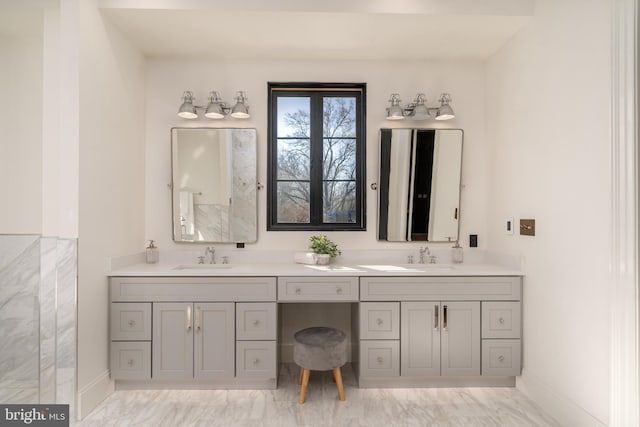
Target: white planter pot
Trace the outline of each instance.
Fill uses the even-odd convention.
[[[316,260],[317,264],[321,265],[325,265],[329,264],[331,259],[330,255],[326,254],[316,254]]]

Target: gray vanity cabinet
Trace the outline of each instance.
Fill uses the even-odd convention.
[[[195,378],[200,379],[221,379],[234,377],[235,315],[233,303],[153,303],[153,338],[152,342],[153,378],[158,379],[170,380]]]
[[[146,387],[150,384],[172,384],[189,387],[258,388],[275,388],[277,381],[276,369],[277,359],[277,329],[276,277],[111,277],[110,282],[111,312],[110,317],[111,351],[111,376],[117,387]]]
[[[401,302],[401,376],[480,376],[480,303],[476,301],[471,302],[447,301]]]

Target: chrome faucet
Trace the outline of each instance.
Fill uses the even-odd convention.
[[[420,247],[419,252],[420,257],[419,258],[419,263],[421,264],[425,264],[425,254],[428,255],[430,254],[429,248],[426,246],[424,247]]]
[[[215,255],[215,248],[212,246],[208,246],[205,250],[205,256],[206,256],[210,254],[211,255],[209,264],[216,264]]]

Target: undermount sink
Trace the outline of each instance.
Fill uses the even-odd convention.
[[[230,269],[234,266],[226,264],[186,264],[184,265],[179,265],[173,268],[173,270],[211,270],[226,269]]]
[[[372,270],[385,272],[400,273],[425,272],[448,271],[455,269],[452,265],[444,264],[391,264],[389,265],[358,265],[361,267]]]
[[[365,270],[347,266],[335,265],[305,265],[305,267],[316,270],[320,271],[329,272],[341,272],[341,273],[345,272],[349,273],[360,272],[364,272]]]

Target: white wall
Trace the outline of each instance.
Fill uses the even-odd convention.
[[[415,126],[464,128],[463,190],[461,212],[461,234],[463,244],[468,244],[468,233],[480,234],[480,247],[485,245],[487,198],[487,157],[484,133],[484,69],[480,62],[443,62],[331,61],[208,61],[156,59],[149,61],[147,85],[146,129],[147,152],[146,157],[146,237],[157,241],[161,249],[193,249],[193,244],[173,244],[171,230],[171,194],[167,186],[171,180],[170,149],[170,128],[183,126],[240,127],[256,127],[258,137],[258,180],[266,185],[267,165],[267,82],[309,81],[314,82],[367,82],[367,175],[366,179],[367,215],[367,232],[338,232],[328,233],[343,250],[408,247],[406,244],[376,242],[377,204],[377,193],[369,188],[369,184],[378,180],[378,132],[381,127],[402,127]],[[417,92],[425,92],[434,105],[440,92],[451,92],[457,118],[446,123],[404,121],[400,124],[384,120],[386,108],[391,92],[399,92],[405,102],[411,101]],[[191,121],[181,119],[176,116],[183,90],[192,90],[197,98],[196,103],[205,104],[209,90],[218,90],[227,102],[232,102],[236,90],[245,90],[249,98],[251,119],[244,121],[228,118],[223,121],[210,121],[205,118]],[[266,232],[266,189],[259,192],[258,242],[250,247],[257,249],[307,249],[310,232]]]
[[[0,97],[3,101],[0,105],[0,205],[0,234],[18,234],[22,233],[39,234],[41,230],[42,212],[42,86],[42,58],[43,44],[41,36],[6,36],[2,34],[0,38]]]
[[[125,41],[109,23],[102,20],[94,0],[79,2],[80,90],[79,234],[78,247],[78,385],[80,396],[79,408],[84,415],[105,396],[95,391],[105,386],[99,380],[108,381],[108,289],[104,263],[108,257],[138,252],[144,247],[144,82],[145,62],[143,57]]]
[[[523,254],[526,260],[526,275],[524,289],[524,370],[518,385],[566,425],[596,425],[608,422],[609,312],[608,258],[609,254],[609,185],[610,51],[609,2],[601,0],[544,0],[537,3],[535,19],[488,62],[486,86],[487,144],[491,157],[489,203],[488,248]],[[503,230],[505,217],[522,218],[536,218],[536,237],[507,236]]]

